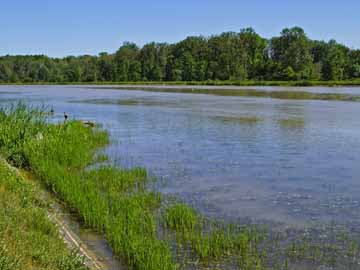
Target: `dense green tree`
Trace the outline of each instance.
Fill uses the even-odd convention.
[[[141,77],[141,65],[138,61],[139,49],[135,43],[125,42],[119,49],[115,54],[114,58],[116,69],[116,80],[121,81],[138,81]]]
[[[302,79],[307,79],[311,78],[311,72],[313,60],[311,53],[311,42],[307,37],[303,29],[297,27],[292,28],[286,28],[281,32],[281,36],[272,38],[270,46],[271,53],[272,59],[280,63],[280,66],[283,71],[283,74],[289,74],[289,70],[295,72],[295,78]]]
[[[360,78],[360,50],[353,50],[349,52],[349,62],[347,72],[349,77],[352,78]]]
[[[197,80],[203,80],[206,78],[208,57],[209,49],[208,50],[207,40],[203,37],[189,37],[184,40],[171,47],[171,54],[169,58],[169,64],[167,67],[167,73],[172,75],[167,77],[168,80],[173,80],[176,78],[182,80],[188,81]]]
[[[84,82],[96,82],[98,79],[98,72],[99,72],[97,68],[98,63],[98,59],[95,57],[90,56],[88,55],[84,55],[86,56],[81,56],[79,59],[79,64],[81,67],[81,81]]]
[[[296,27],[284,29],[279,36],[267,40],[259,35],[251,28],[242,29],[238,32],[227,32],[209,37],[197,36],[192,36],[174,44],[158,43],[152,42],[140,47],[133,43],[127,41],[113,54],[101,53],[97,56],[84,55],[76,57],[52,58],[42,55],[16,56],[0,56],[0,82],[88,82],[107,81],[111,82],[122,81],[194,81],[217,80],[301,80],[305,79],[318,80],[336,80],[360,78],[360,50],[353,50],[332,40],[328,42],[309,39],[302,28]]]
[[[105,52],[103,52],[99,54],[98,64],[99,72],[99,80],[102,81],[115,81],[116,77],[115,65],[114,64],[113,57],[114,59],[113,55],[108,54]]]
[[[267,46],[267,42],[266,39],[262,38],[251,28],[248,28],[240,30],[239,37],[240,61],[242,66],[245,74],[248,74],[248,77],[253,78],[261,77],[261,72],[259,72],[264,64],[265,58],[266,60],[265,54],[265,50]]]
[[[12,68],[4,61],[5,62],[0,62],[0,81],[3,82],[10,82],[10,79],[13,72]]]
[[[209,68],[212,75],[212,79],[222,80],[237,79],[247,79],[247,74],[240,60],[240,55],[241,51],[239,45],[238,39],[238,35],[234,32],[227,32],[222,34],[219,36],[214,36],[209,39],[210,57],[210,63]]]
[[[335,40],[331,40],[327,45],[327,48],[325,56],[323,60],[323,65],[322,69],[323,79],[328,80],[338,80],[345,79],[346,77],[345,70],[347,62],[346,63],[347,48],[342,45],[338,44]]]
[[[153,43],[146,44],[141,50],[139,56],[139,61],[141,62],[142,72],[142,76],[143,80],[160,81],[164,79],[166,74],[167,59],[169,50],[169,46],[164,43],[157,43],[151,42]]]

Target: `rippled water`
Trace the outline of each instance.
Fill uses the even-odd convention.
[[[198,94],[149,92],[130,90],[94,89],[76,86],[0,86],[0,103],[10,103],[19,100],[25,100],[35,104],[45,104],[54,106],[57,118],[61,121],[64,110],[75,118],[97,121],[109,130],[113,141],[112,145],[106,150],[117,163],[123,166],[144,166],[165,183],[160,189],[166,193],[175,194],[197,205],[206,213],[225,217],[276,221],[291,224],[304,224],[334,221],[339,223],[360,224],[360,103],[356,102],[301,100],[282,100],[266,98],[215,96]],[[345,93],[360,93],[360,87],[344,88]],[[308,90],[326,92],[341,91],[322,87]],[[278,91],[282,89],[275,88],[268,91]]]

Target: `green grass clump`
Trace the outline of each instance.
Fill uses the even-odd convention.
[[[280,119],[278,122],[280,126],[287,128],[303,128],[305,125],[305,120],[300,118],[292,118],[290,119]]]
[[[12,163],[23,167],[28,166],[27,161],[24,155],[24,144],[30,139],[40,135],[46,124],[46,118],[42,116],[41,109],[29,107],[20,103],[20,104],[8,106],[0,109],[0,151],[4,158],[8,160]]]
[[[113,166],[102,166],[100,168],[86,172],[84,172],[84,177],[88,178],[96,184],[99,189],[111,192],[124,192],[133,189],[138,191],[145,190],[148,179],[146,170],[142,168],[136,168],[129,170],[124,170],[112,167]]]
[[[241,269],[260,269],[263,263],[258,246],[261,241],[260,235],[258,231],[247,228],[242,228],[238,226],[230,224],[224,224],[220,222],[208,219],[200,215],[191,207],[182,203],[174,203],[165,208],[163,216],[163,222],[165,227],[175,232],[178,243],[183,245],[187,249],[191,250],[193,256],[203,262],[207,262],[231,259],[236,260]]]
[[[194,231],[195,227],[199,223],[199,219],[198,215],[194,209],[184,204],[180,203],[176,203],[176,204],[170,206],[165,209],[163,216],[164,221],[164,225],[168,228],[178,231],[184,232],[185,231],[190,231],[190,232]]]
[[[40,191],[38,186],[23,178],[6,166],[3,160],[0,160],[0,269],[4,270],[43,269],[63,269],[65,270],[86,269],[81,258],[75,252],[69,251],[61,238],[55,225],[48,220],[47,213],[47,205],[39,196]]]

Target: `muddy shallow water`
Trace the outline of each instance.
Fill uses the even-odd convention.
[[[164,193],[175,194],[199,207],[205,213],[217,216],[235,218],[248,218],[256,220],[269,220],[298,226],[323,222],[347,223],[359,228],[360,220],[360,119],[360,102],[304,100],[286,100],[250,97],[215,96],[203,94],[169,93],[129,90],[95,89],[79,86],[0,86],[0,102],[4,104],[24,100],[34,104],[46,104],[54,107],[56,120],[62,121],[62,115],[65,110],[71,117],[96,121],[109,130],[113,143],[106,150],[115,163],[126,167],[143,166],[162,181],[159,187]],[[332,93],[335,89],[322,87],[321,93]],[[360,88],[352,87],[343,91],[360,92]]]

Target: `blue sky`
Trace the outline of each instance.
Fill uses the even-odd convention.
[[[110,0],[2,0],[0,4],[1,13],[0,18],[0,55],[11,54],[46,54],[52,56],[58,56],[88,54],[97,54],[102,51],[113,52],[125,41],[133,41],[140,45],[151,41],[176,42],[190,35],[208,35],[220,33],[226,31],[237,31],[242,28],[250,26],[263,36],[268,37],[278,35],[282,28],[297,25],[303,27],[310,38],[327,40],[332,38],[353,48],[360,48],[360,0],[294,0],[254,0],[250,1],[234,0],[180,0],[176,1],[166,0],[134,0],[130,1]]]

